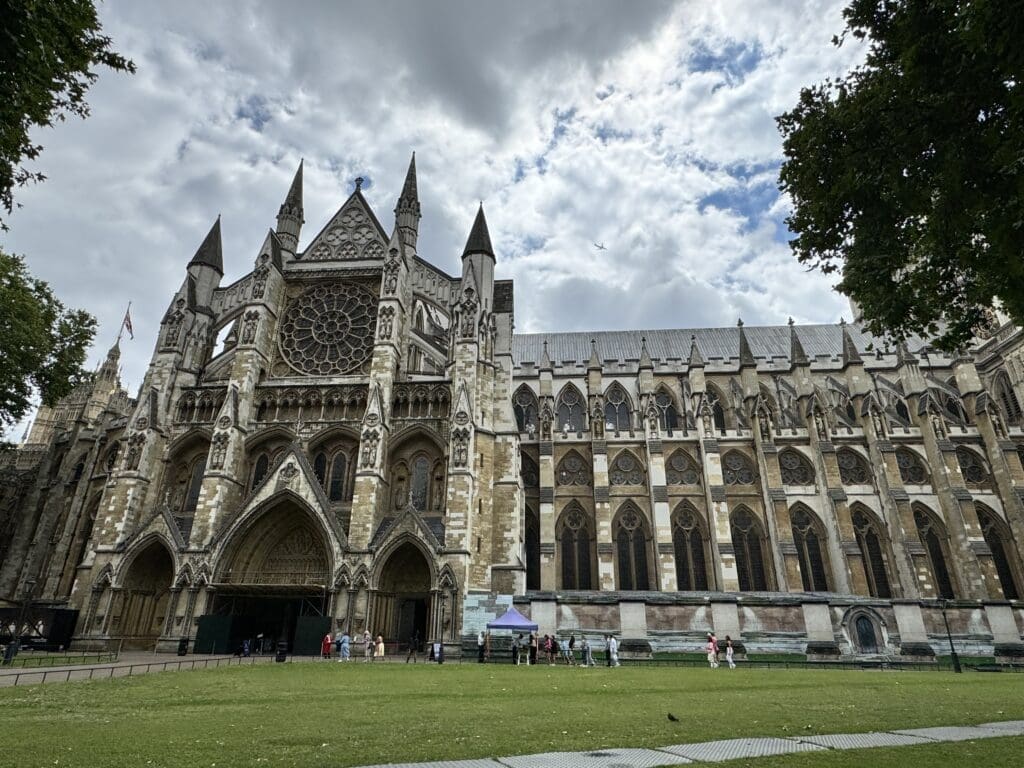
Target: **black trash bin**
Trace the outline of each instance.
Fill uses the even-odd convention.
[[[189,638],[187,637],[183,637],[179,639],[177,650],[177,656],[186,656],[188,652]]]
[[[275,658],[275,662],[285,662],[288,650],[288,643],[285,641],[279,641],[277,644],[277,648]]]

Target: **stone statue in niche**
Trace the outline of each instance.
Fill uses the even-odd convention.
[[[384,340],[390,340],[392,336],[395,310],[391,307],[385,307],[381,309],[379,319],[380,337]]]
[[[433,486],[433,492],[432,509],[435,511],[441,511],[444,503],[443,486],[443,475],[440,474],[434,477]]]
[[[174,346],[178,343],[184,317],[184,315],[180,310],[173,313],[167,320],[167,330],[164,343],[168,346]],[[179,304],[185,303],[179,299]]]
[[[994,432],[997,438],[1006,439],[1007,435],[1004,425],[996,408],[991,408],[986,411],[988,415]]]
[[[454,466],[459,467],[466,467],[468,463],[468,454],[469,434],[468,430],[462,429],[453,431],[453,446],[452,453]]]
[[[408,492],[407,479],[404,475],[400,475],[396,481],[393,497],[393,508],[397,510],[402,508],[404,504],[408,501]]]
[[[377,449],[379,441],[379,433],[375,430],[365,430],[362,435],[361,468],[372,468],[375,466],[377,457]]]
[[[243,323],[243,327],[240,341],[244,344],[250,344],[255,341],[259,320],[259,312],[253,310],[245,314]]]
[[[813,412],[813,420],[818,439],[820,441],[828,441],[829,437],[826,421],[820,409],[815,408]]]
[[[761,437],[763,441],[770,441],[772,437],[770,420],[768,415],[763,408],[757,411],[757,419]]]
[[[541,432],[540,439],[550,441],[552,438],[553,416],[547,404],[545,404],[541,414]]]
[[[131,471],[137,471],[139,466],[142,451],[146,441],[146,436],[142,433],[137,433],[130,439],[125,461],[125,469]]]
[[[652,408],[647,411],[648,432],[649,437],[656,438],[659,434],[659,415],[657,409]]]
[[[264,265],[255,272],[252,290],[252,297],[256,299],[264,298],[267,280],[269,275],[269,268]]]
[[[872,422],[876,437],[883,438],[886,436],[885,421],[880,411],[876,408],[872,407],[870,411]]]
[[[225,433],[218,433],[214,438],[212,442],[210,454],[210,464],[212,469],[222,469],[224,465],[228,443],[229,436]]]
[[[711,409],[705,405],[701,410],[701,418],[705,437],[706,436],[710,436],[714,434]]]
[[[600,407],[595,407],[592,414],[591,422],[593,426],[594,439],[603,439],[605,434],[605,425]]]
[[[937,437],[942,438],[946,437],[948,435],[946,423],[940,414],[933,411],[929,414],[932,427]]]

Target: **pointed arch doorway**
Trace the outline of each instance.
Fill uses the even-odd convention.
[[[165,622],[174,567],[171,553],[161,541],[154,540],[137,553],[127,569],[119,598],[119,610],[114,619],[114,633],[123,638],[125,648],[150,650],[155,647]]]
[[[287,643],[289,652],[300,655],[319,654],[320,641],[332,626],[328,611],[331,567],[330,549],[323,530],[306,507],[293,498],[283,498],[233,535],[222,555],[212,601],[207,615],[201,617],[195,645],[197,652],[230,652],[238,649],[246,639],[255,651],[272,651],[279,642]]]
[[[421,644],[434,639],[428,629],[433,626],[434,597],[432,569],[426,557],[416,545],[407,541],[395,549],[386,559],[381,569],[371,617],[376,626],[368,628],[374,633],[382,635],[386,641],[407,645],[414,634],[419,636]]]

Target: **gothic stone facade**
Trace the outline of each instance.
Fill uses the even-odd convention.
[[[1024,366],[1021,332],[995,315],[970,353],[948,358],[920,341],[894,349],[848,325],[513,335],[513,285],[494,279],[495,256],[481,207],[471,230],[458,278],[445,274],[417,253],[420,207],[412,162],[387,233],[358,188],[303,250],[302,166],[247,276],[224,286],[219,220],[200,246],[168,308],[139,397],[131,401],[116,382],[116,345],[93,384],[39,416],[25,445],[4,459],[0,593],[79,609],[76,643],[84,647],[116,640],[162,649],[202,632],[204,617],[220,617],[224,637],[297,637],[305,625],[459,643],[514,601],[543,631],[616,632],[661,648],[695,648],[710,629],[755,649],[798,650],[820,655],[929,655],[942,649],[944,608],[962,650],[1019,656],[1024,625],[1022,417]]]

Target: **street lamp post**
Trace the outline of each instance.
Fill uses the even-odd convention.
[[[940,602],[940,608],[943,618],[950,650],[951,662],[955,673],[962,673],[962,669],[959,658],[954,646],[948,621],[947,610],[950,601],[943,598]]]

